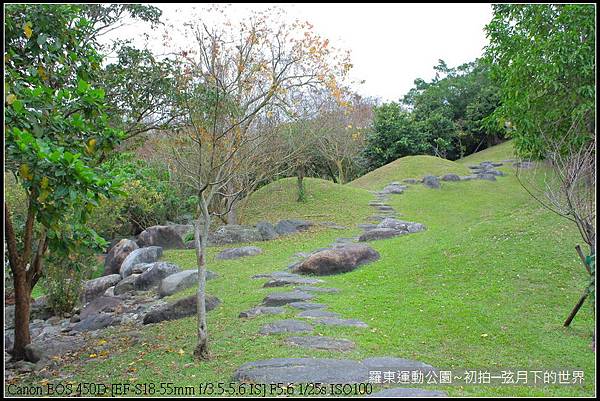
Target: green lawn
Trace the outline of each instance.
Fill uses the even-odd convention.
[[[443,182],[441,190],[432,190],[419,185],[411,186],[404,194],[391,196],[390,204],[407,220],[425,223],[428,231],[370,243],[382,255],[380,260],[343,275],[325,277],[325,286],[340,287],[341,293],[320,295],[315,299],[331,305],[329,310],[367,322],[369,329],[318,327],[315,333],[349,338],[356,342],[358,348],[343,356],[356,359],[383,355],[415,359],[446,369],[501,369],[532,370],[555,369],[584,370],[586,379],[585,386],[526,387],[449,386],[443,389],[451,396],[594,396],[595,354],[589,349],[594,323],[591,305],[585,304],[568,330],[561,326],[586,284],[586,274],[573,248],[580,240],[575,227],[539,206],[517,183],[512,166],[500,168],[509,174],[496,181]],[[358,234],[359,229],[338,230],[319,228],[308,232],[258,244],[264,251],[260,256],[230,261],[214,261],[214,255],[222,248],[210,248],[207,267],[220,277],[207,283],[208,292],[222,299],[222,305],[207,316],[213,360],[197,364],[191,356],[195,341],[195,318],[190,318],[144,327],[140,342],[129,343],[123,328],[114,328],[115,338],[106,337],[111,346],[108,355],[95,358],[81,357],[90,363],[68,365],[64,369],[74,372],[73,381],[112,382],[173,382],[179,386],[209,382],[229,382],[235,369],[245,362],[276,357],[340,357],[338,353],[306,350],[282,345],[283,336],[260,336],[256,333],[264,323],[282,318],[278,316],[262,316],[252,319],[238,319],[239,312],[259,304],[263,297],[275,289],[262,289],[263,280],[250,279],[253,274],[282,270],[293,261],[292,254],[330,245],[336,238]],[[421,172],[439,174],[440,163],[434,158],[411,159],[409,172],[398,172],[387,166],[389,176],[377,171],[370,174],[377,178],[371,183],[360,179],[345,187],[316,180],[308,180],[309,202],[302,204],[294,203],[295,181],[290,179],[262,188],[244,209],[242,220],[250,223],[264,219],[272,221],[286,217],[338,222],[342,224],[359,223],[373,211],[366,205],[373,196],[359,187],[377,189],[401,177],[417,177]],[[448,162],[449,172],[466,173],[462,164],[510,158],[510,144],[458,162]],[[166,251],[163,259],[194,269],[194,251]],[[421,160],[421,166],[412,165],[414,160]],[[192,293],[191,289],[174,297]]]

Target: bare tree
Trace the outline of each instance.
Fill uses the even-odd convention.
[[[593,294],[595,290],[595,278],[594,263],[596,248],[596,197],[596,139],[594,130],[584,143],[572,141],[572,135],[578,124],[573,124],[570,131],[560,138],[552,137],[541,130],[541,135],[548,147],[545,159],[540,168],[529,170],[518,169],[517,174],[519,181],[529,194],[546,208],[575,224],[584,242],[589,246],[589,257],[585,258],[579,247],[576,247],[590,277],[590,284],[565,322],[567,327],[589,294]]]
[[[177,134],[172,149],[174,158],[186,181],[198,198],[195,226],[195,245],[199,277],[198,298],[198,342],[193,355],[200,359],[209,358],[205,300],[206,272],[206,250],[211,218],[224,213],[209,209],[215,198],[229,199],[229,209],[246,189],[231,185],[237,178],[240,183],[249,156],[268,143],[268,135],[255,127],[261,118],[267,118],[278,110],[286,108],[289,93],[300,88],[327,86],[336,87],[337,76],[350,68],[346,58],[335,58],[326,41],[312,33],[308,24],[296,22],[288,25],[274,22],[272,13],[268,11],[254,14],[238,24],[224,24],[217,28],[201,21],[187,26],[193,34],[195,49],[181,53],[182,68],[177,75],[178,103],[187,118],[186,127]]]

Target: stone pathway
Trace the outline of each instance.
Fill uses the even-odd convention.
[[[367,324],[359,320],[340,316],[340,314],[326,310],[327,304],[311,302],[315,294],[328,294],[333,295],[340,292],[338,288],[322,287],[323,280],[284,271],[254,275],[253,279],[267,279],[263,288],[293,287],[292,291],[271,293],[264,298],[262,304],[240,314],[240,318],[251,318],[264,314],[285,313],[287,307],[298,310],[294,319],[279,320],[265,324],[258,332],[262,335],[270,335],[300,333],[308,334],[301,336],[288,336],[283,339],[282,345],[318,350],[344,352],[356,348],[355,343],[350,339],[309,335],[317,325],[349,327],[359,330],[368,328]],[[240,367],[234,374],[234,380],[258,383],[368,383],[370,370],[386,370],[417,369],[425,371],[435,370],[431,366],[420,362],[400,358],[380,357],[357,361],[341,359],[297,358],[279,358],[248,363]],[[330,248],[321,248],[309,253],[298,253],[293,256],[303,259],[288,266],[288,270],[295,269],[301,263],[319,252],[350,246],[355,243],[397,236],[425,230],[422,224],[395,219],[398,214],[387,202],[392,194],[402,194],[408,187],[395,181],[380,191],[374,192],[375,199],[368,204],[375,209],[376,213],[368,218],[367,223],[357,224],[364,231],[360,236],[348,238],[337,238]],[[411,388],[382,390],[380,396],[445,396],[445,393]]]

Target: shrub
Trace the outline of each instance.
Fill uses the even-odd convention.
[[[47,260],[46,273],[43,283],[44,288],[47,295],[48,305],[56,315],[63,315],[67,313],[71,313],[73,309],[78,303],[83,290],[83,285],[86,280],[90,279],[97,263],[93,255],[79,254],[67,257],[54,255],[50,255]]]

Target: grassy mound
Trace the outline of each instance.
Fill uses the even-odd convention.
[[[461,175],[469,175],[469,169],[455,162],[432,156],[422,155],[418,156],[408,156],[398,159],[367,174],[349,183],[350,186],[369,189],[380,189],[393,181],[400,181],[406,178],[421,178],[426,175],[441,175],[449,173],[453,173]]]
[[[319,222],[332,221],[341,224],[352,223],[362,217],[348,209],[348,204],[354,201],[365,205],[373,197],[368,191],[337,184],[330,181],[314,178],[305,178],[306,202],[297,202],[297,178],[285,178],[264,186],[239,203],[239,209],[240,221],[245,224],[253,224],[262,220],[274,222],[285,218],[304,219]]]
[[[457,163],[462,164],[475,164],[484,161],[499,161],[511,159],[515,159],[516,157],[514,153],[513,142],[511,141],[507,141],[501,144],[491,147],[465,157],[456,161]]]

